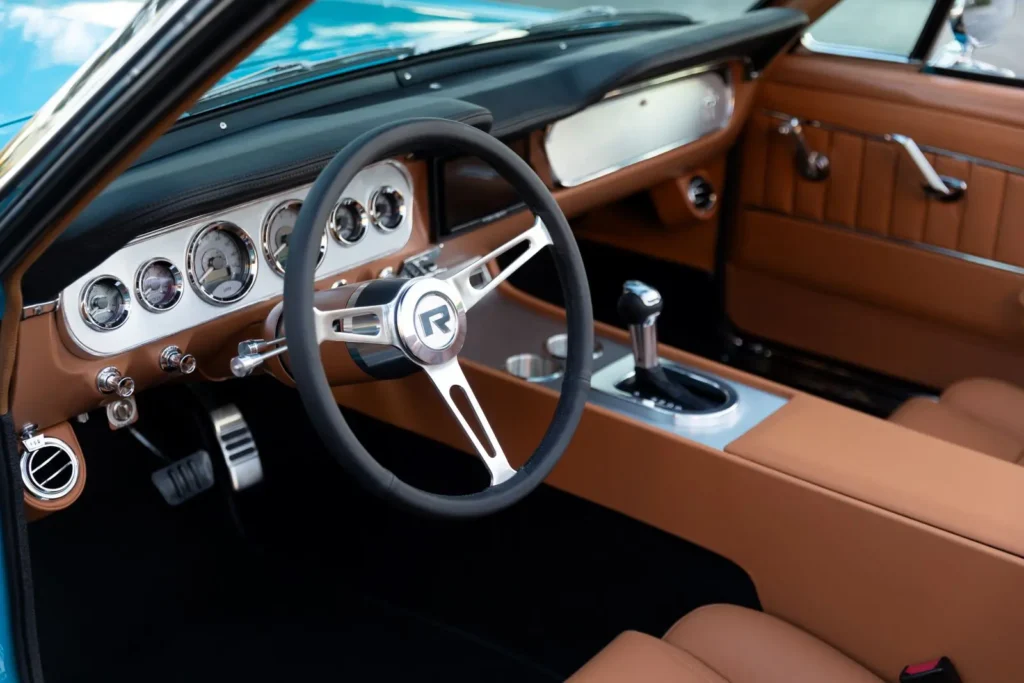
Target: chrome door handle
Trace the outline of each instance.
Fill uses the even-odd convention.
[[[825,154],[812,150],[806,142],[801,121],[797,118],[793,117],[780,124],[777,130],[781,135],[793,137],[795,148],[795,164],[798,171],[805,179],[812,181],[821,181],[828,178],[830,171],[830,160]]]
[[[895,143],[902,147],[913,162],[922,176],[924,183],[923,188],[928,195],[940,201],[948,202],[957,201],[962,198],[967,189],[967,183],[960,179],[939,175],[914,140],[907,136],[899,134],[885,134],[884,140]]]

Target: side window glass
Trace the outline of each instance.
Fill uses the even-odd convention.
[[[803,45],[812,51],[894,61],[907,61],[912,54],[934,8],[935,0],[842,0],[811,26],[803,39]]]

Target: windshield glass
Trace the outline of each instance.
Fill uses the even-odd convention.
[[[718,20],[738,15],[750,8],[756,0],[615,0],[597,5],[577,0],[317,0],[263,44],[210,91],[207,102],[222,105],[257,94],[286,81],[287,86],[303,79],[337,74],[460,45],[514,40],[538,31],[569,32],[576,29],[623,25],[647,12],[649,20],[674,22]],[[0,106],[0,144],[5,144],[38,109],[92,56],[148,6],[137,0],[49,0],[14,2],[0,0],[0,39],[4,68],[0,73],[7,95]]]

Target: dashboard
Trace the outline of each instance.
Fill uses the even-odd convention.
[[[218,380],[231,377],[230,361],[244,341],[277,338],[290,230],[313,181],[341,148],[384,123],[422,117],[451,119],[492,133],[532,167],[571,219],[662,183],[685,189],[685,179],[721,159],[740,133],[753,101],[758,72],[801,31],[807,19],[799,12],[771,8],[715,24],[549,40],[364,75],[347,82],[309,89],[221,113],[188,118],[159,139],[138,162],[107,187],[27,271],[22,281],[25,306],[14,373],[13,411],[18,424],[54,425],[100,406],[117,405],[113,391],[129,378],[139,390],[175,379],[164,360],[189,355],[202,378]],[[324,230],[316,287],[322,291],[345,281],[360,282],[389,273],[413,276],[480,257],[530,227],[533,219],[512,188],[484,164],[453,149],[408,149],[401,158],[382,159],[364,168],[340,197]],[[324,364],[351,362],[344,345],[338,345]],[[710,226],[712,211],[694,213]]]

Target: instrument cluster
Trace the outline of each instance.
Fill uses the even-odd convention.
[[[306,186],[153,232],[135,240],[62,292],[63,323],[71,339],[91,357],[116,354],[217,318],[228,313],[282,294],[289,253],[289,239],[310,186]],[[364,168],[347,188],[331,212],[322,236],[317,271],[317,279],[342,272],[400,250],[408,242],[412,227],[413,186],[407,170],[398,162],[386,161]],[[77,300],[77,309],[66,304]]]

